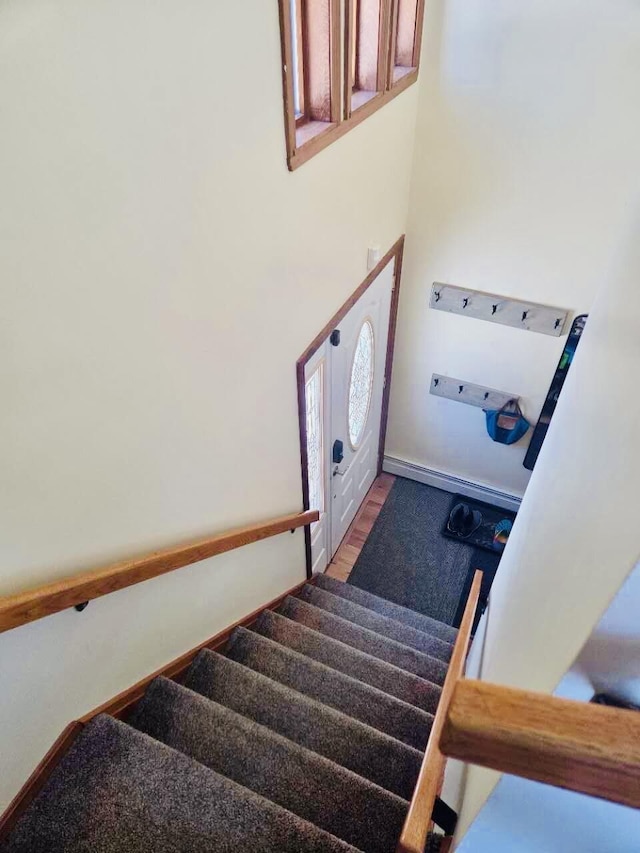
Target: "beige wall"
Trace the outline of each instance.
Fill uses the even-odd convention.
[[[588,311],[628,219],[627,207],[637,193],[640,132],[637,92],[640,75],[639,6],[631,0],[530,0],[521,3],[490,0],[431,0],[427,4],[421,87],[405,263],[405,285],[399,313],[398,342],[386,454],[521,496],[530,475],[521,465],[529,436],[512,448],[495,444],[487,437],[481,410],[428,395],[433,372],[520,394],[529,420],[536,422],[565,340],[428,310],[431,283],[442,281],[570,309],[574,314]]]
[[[597,299],[520,510],[491,593],[480,672],[483,680],[549,693],[553,692],[573,663],[600,618],[639,559],[637,484],[640,480],[640,457],[637,451],[640,403],[628,390],[637,375],[640,358],[640,291],[636,284],[640,277],[640,219],[629,237],[629,249],[618,254],[615,274],[611,274]],[[470,767],[461,818],[461,834],[479,810],[497,781],[497,774]],[[472,667],[481,655],[479,645],[472,650]]]
[[[0,234],[1,326],[0,493],[0,595],[189,536],[301,508],[294,363],[299,354],[365,275],[368,244],[389,248],[405,228],[417,89],[410,90],[292,175],[285,168],[278,23],[276,2],[207,3],[196,0],[141,2],[117,0],[6,0],[0,6]],[[305,577],[301,532],[279,537],[94,602],[82,615],[70,611],[0,636],[0,809],[6,803],[67,722]]]

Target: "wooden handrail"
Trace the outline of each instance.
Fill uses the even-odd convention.
[[[151,682],[160,676],[180,682],[184,675],[195,658],[202,649],[223,650],[234,630],[240,626],[250,628],[265,610],[276,610],[288,596],[296,596],[306,584],[315,584],[316,578],[312,577],[288,589],[272,600],[174,660],[144,678],[114,697],[68,725],[36,768],[7,808],[4,814],[0,814],[0,847],[21,817],[47,782],[51,774],[87,723],[99,714],[108,714],[120,719],[125,719],[145,693]]]
[[[458,633],[429,738],[417,782],[397,848],[397,853],[423,853],[431,820],[432,811],[440,783],[445,759],[439,748],[440,736],[447,716],[449,703],[454,692],[455,687],[463,672],[479,597],[482,578],[482,572],[476,570]]]
[[[275,535],[307,525],[319,519],[319,513],[314,510],[300,513],[289,514],[264,522],[234,529],[230,531],[147,554],[141,557],[116,563],[84,573],[80,573],[15,595],[0,597],[0,633],[57,612],[214,556]]]
[[[473,680],[462,680],[456,685],[439,745],[446,755],[486,767],[630,806],[640,809],[640,716],[639,712],[558,698],[550,695],[515,689]]]

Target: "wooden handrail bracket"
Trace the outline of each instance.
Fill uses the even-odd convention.
[[[640,809],[640,716],[638,712],[557,698],[550,695],[524,691],[473,680],[462,680],[456,685],[440,741],[441,750],[448,756],[486,767],[631,806]]]
[[[444,684],[417,782],[397,848],[397,853],[423,853],[430,824],[433,807],[438,791],[445,759],[439,748],[440,736],[447,716],[449,704],[456,685],[463,673],[482,582],[482,572],[476,570]]]
[[[220,534],[148,554],[138,558],[109,565],[105,567],[72,576],[16,595],[0,597],[0,633],[57,612],[214,556],[275,535],[307,525],[318,520],[320,514],[316,510],[282,516],[268,521],[239,528]]]

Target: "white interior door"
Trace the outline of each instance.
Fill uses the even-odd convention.
[[[389,319],[395,263],[392,259],[336,328],[340,332],[338,345],[329,344],[327,354],[330,365],[330,440],[326,449],[329,458],[330,472],[328,483],[330,498],[327,503],[330,516],[330,556],[335,553],[364,498],[375,479],[377,471]]]
[[[390,308],[394,279],[395,260],[391,260],[335,330],[339,334],[324,342],[305,366],[305,384],[307,471],[310,509],[319,509],[320,520],[311,526],[311,563],[313,572],[321,572],[331,560],[376,476],[378,459]]]

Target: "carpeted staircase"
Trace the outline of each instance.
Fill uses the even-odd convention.
[[[187,853],[194,851],[251,851],[255,853],[337,853],[358,850],[370,853],[393,853],[404,822],[456,636],[455,629],[326,576],[318,576],[316,585],[305,585],[298,598],[288,597],[277,612],[265,611],[249,629],[236,628],[223,653],[204,650],[196,657],[182,684],[160,677],[155,680],[125,722],[100,714],[85,727],[0,850],[4,853]]]

